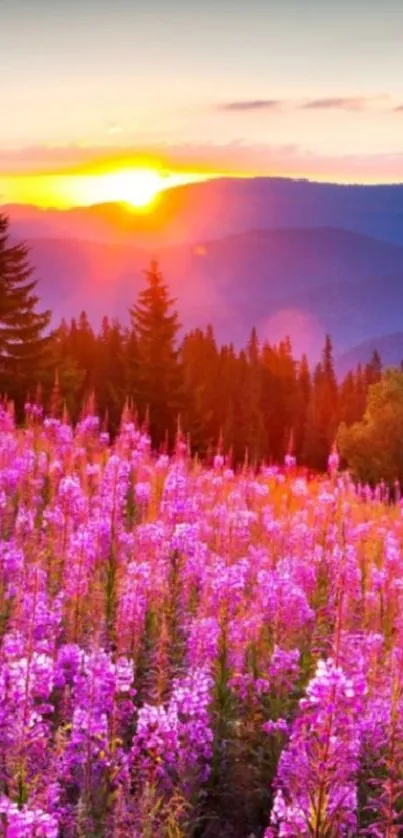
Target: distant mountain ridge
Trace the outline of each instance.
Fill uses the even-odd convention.
[[[325,228],[307,231],[297,230],[256,232],[205,243],[196,247],[192,245],[163,248],[155,250],[72,240],[32,240],[28,242],[39,281],[39,291],[45,304],[53,310],[55,322],[85,309],[93,322],[98,324],[104,312],[127,321],[127,313],[143,282],[143,272],[152,257],[157,256],[162,270],[173,294],[177,299],[180,316],[186,329],[213,323],[220,341],[234,341],[236,345],[244,344],[253,325],[257,327],[260,335],[276,342],[289,333],[298,353],[305,351],[314,356],[319,353],[326,331],[332,335],[338,352],[343,352],[355,344],[379,332],[380,323],[386,332],[390,324],[396,332],[400,327],[403,304],[403,248],[344,231]]]
[[[134,246],[166,246],[170,244],[197,243],[203,239],[215,239],[252,230],[317,227],[330,226],[382,239],[397,244],[403,243],[403,184],[372,186],[327,184],[302,180],[266,178],[224,178],[171,188],[163,192],[150,212],[138,213],[128,212],[124,205],[108,204],[62,210],[46,210],[18,205],[6,207],[23,237],[44,237],[81,238],[111,243],[130,244]]]
[[[136,215],[120,205],[105,205],[67,210],[46,210],[16,205],[4,208],[9,212],[13,237],[28,240],[43,302],[54,311],[54,323],[85,310],[96,325],[104,313],[127,320],[127,312],[143,281],[143,272],[152,257],[156,258],[177,302],[184,329],[213,323],[219,341],[232,341],[238,346],[244,344],[254,324],[262,338],[275,342],[289,333],[297,354],[304,351],[316,360],[327,332],[333,336],[336,354],[340,356],[377,335],[403,332],[403,186],[340,186],[282,179],[260,178],[255,179],[225,179],[179,187],[163,193],[152,212]]]

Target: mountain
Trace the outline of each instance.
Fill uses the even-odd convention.
[[[370,359],[376,349],[379,353],[384,366],[400,366],[403,360],[403,332],[399,332],[391,334],[382,335],[372,338],[357,345],[341,355],[337,359],[337,369],[340,375],[345,374],[348,370],[353,369],[359,364],[365,365]]]
[[[219,341],[232,341],[237,345],[244,343],[253,324],[264,338],[275,341],[290,333],[297,353],[304,351],[316,359],[326,332],[330,332],[339,355],[379,334],[399,333],[402,329],[403,293],[403,186],[345,186],[275,178],[225,178],[166,190],[149,212],[135,213],[116,203],[62,210],[46,210],[14,204],[5,208],[10,215],[13,238],[28,240],[43,302],[52,308],[56,323],[85,309],[95,323],[106,313],[124,318],[142,283],[142,273],[152,257],[156,257],[177,301],[185,329],[213,322]]]
[[[286,333],[293,333],[293,343],[299,351],[306,351],[312,358],[317,357],[317,347],[323,340],[324,331],[330,334],[337,354],[342,354],[358,344],[370,340],[381,332],[385,334],[396,333],[402,329],[403,319],[403,272],[393,274],[385,274],[355,283],[344,282],[312,288],[294,296],[291,306],[289,298],[284,300],[281,312],[272,318],[269,324],[270,333],[273,340],[277,340]]]
[[[216,239],[253,230],[323,227],[341,228],[398,244],[403,243],[403,184],[371,186],[317,183],[308,181],[266,177],[262,178],[224,178],[172,188],[162,193],[151,211],[140,213],[129,212],[123,205],[109,204],[63,210],[45,210],[17,205],[6,207],[15,225],[16,232],[26,238],[71,238],[149,247],[189,243],[197,244],[201,240]]]
[[[403,247],[339,229],[319,228],[251,232],[199,244],[149,249],[65,239],[33,239],[28,242],[39,281],[39,289],[43,302],[54,311],[54,322],[86,310],[93,322],[98,323],[104,313],[127,320],[127,310],[137,295],[143,281],[143,271],[155,255],[173,294],[177,298],[180,315],[186,329],[213,322],[219,340],[232,341],[239,345],[245,342],[252,326],[256,325],[261,335],[275,342],[290,333],[298,353],[306,351],[314,357],[319,353],[326,331],[333,336],[337,350],[341,352],[383,330],[399,330],[402,324],[403,298]]]

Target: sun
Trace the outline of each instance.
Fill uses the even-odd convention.
[[[152,206],[157,197],[164,187],[163,178],[158,172],[147,169],[136,169],[131,169],[107,174],[102,176],[102,190],[107,201],[126,203],[134,209],[141,210]]]
[[[129,160],[119,167],[110,162],[77,171],[12,176],[12,178],[0,178],[2,186],[6,185],[7,203],[29,203],[45,208],[65,208],[111,204],[124,204],[127,210],[140,214],[152,213],[161,195],[167,190],[219,176],[212,174],[190,172],[183,170],[175,170],[156,164],[133,162]]]

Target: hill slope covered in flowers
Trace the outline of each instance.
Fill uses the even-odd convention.
[[[87,836],[139,837],[222,836],[390,836],[402,835],[403,678],[403,519],[400,505],[386,506],[380,489],[355,488],[348,478],[335,473],[308,482],[288,460],[286,468],[234,473],[218,455],[209,470],[190,458],[182,441],[173,457],[151,455],[149,439],[127,420],[112,447],[95,417],[88,417],[76,427],[29,413],[26,429],[15,430],[10,413],[0,413],[0,834],[12,838],[75,838]]]

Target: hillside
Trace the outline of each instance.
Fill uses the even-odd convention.
[[[129,212],[121,205],[101,205],[60,211],[14,205],[7,208],[19,234],[25,237],[61,237],[140,246],[157,246],[186,243],[199,243],[200,239],[214,239],[258,229],[306,228],[327,226],[342,228],[399,244],[403,241],[403,185],[364,186],[360,185],[339,185],[288,179],[263,177],[243,179],[226,178],[173,188],[162,193],[156,204],[149,213],[137,214]]]
[[[96,323],[105,312],[125,319],[127,310],[142,285],[142,273],[152,257],[157,256],[165,276],[177,299],[184,328],[214,323],[219,340],[244,342],[253,324],[272,341],[291,334],[297,352],[304,351],[316,356],[326,331],[332,333],[339,354],[377,335],[401,331],[403,260],[403,186],[344,186],[274,178],[232,179],[228,178],[171,189],[162,194],[150,213],[135,214],[122,205],[108,204],[62,210],[46,210],[20,205],[6,207],[12,222],[13,237],[29,241],[44,303],[53,309],[56,322],[85,308]]]
[[[307,230],[296,229],[252,232],[203,243],[196,247],[189,245],[154,249],[138,248],[67,239],[34,239],[29,241],[32,261],[36,267],[40,292],[44,303],[52,308],[56,322],[86,309],[91,319],[97,323],[104,313],[126,319],[127,311],[142,283],[142,274],[152,256],[157,256],[167,281],[177,299],[183,325],[187,328],[213,322],[220,340],[245,341],[253,324],[270,340],[278,340],[288,332],[294,340],[296,350],[317,354],[327,330],[333,335],[339,352],[343,352],[356,343],[382,331],[399,330],[403,298],[403,248],[371,238],[338,229],[320,228]]]

